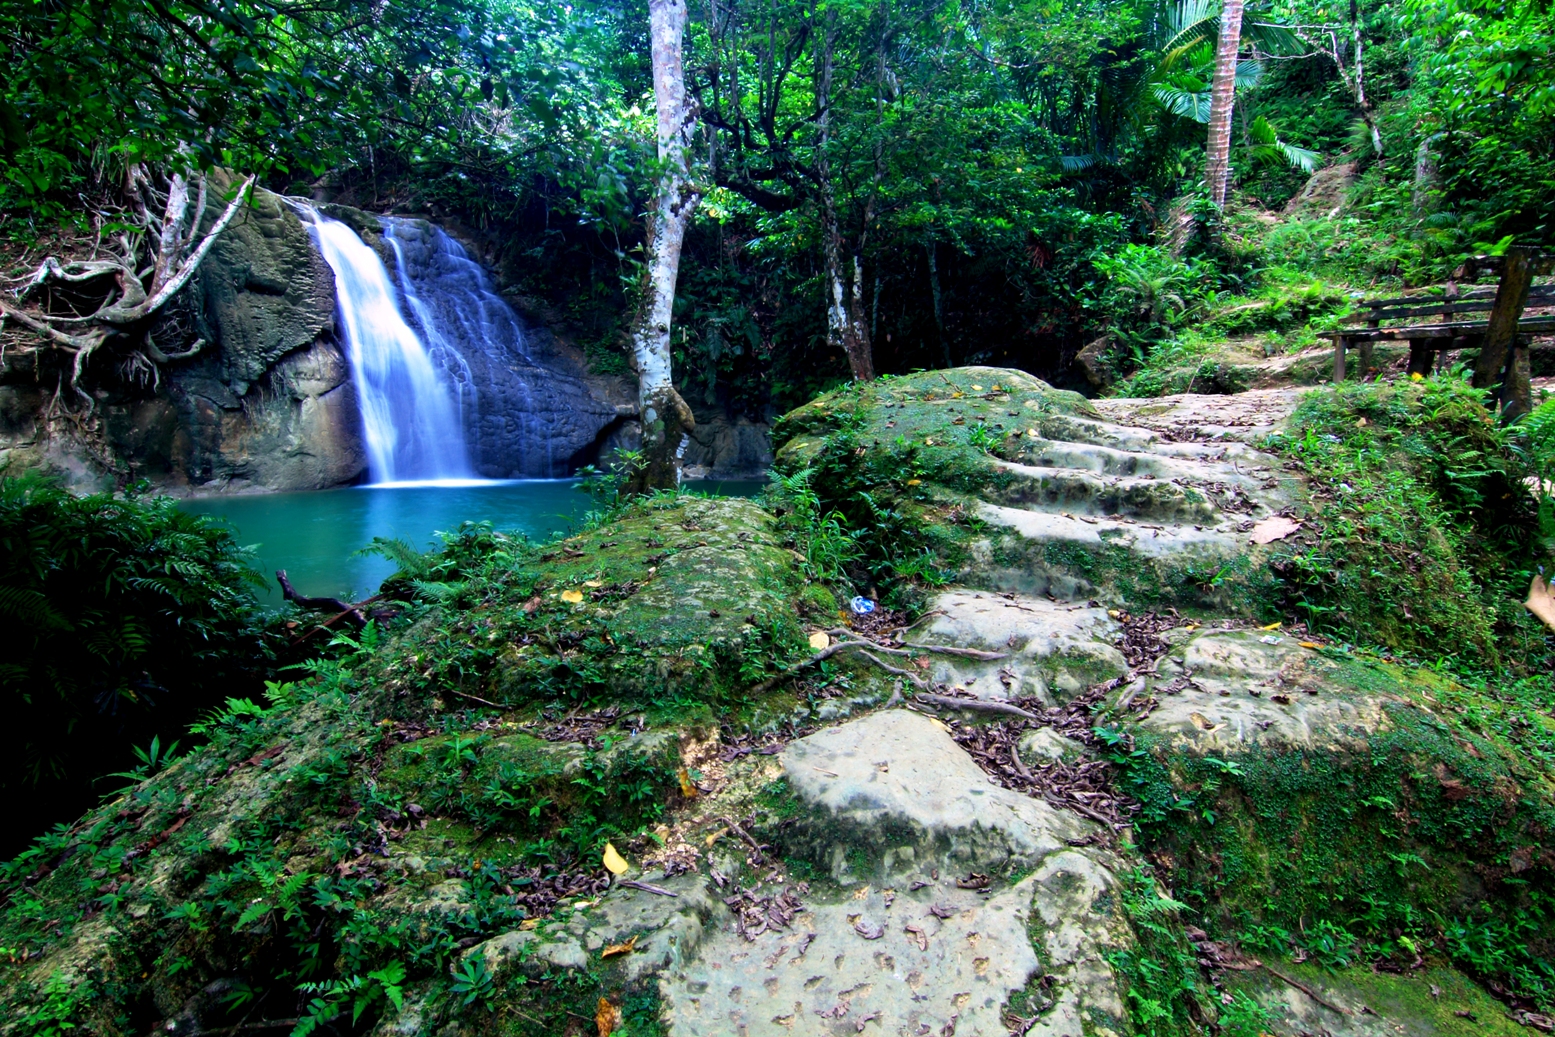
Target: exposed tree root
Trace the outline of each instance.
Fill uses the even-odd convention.
[[[45,343],[38,348],[56,349],[71,355],[69,388],[82,402],[82,414],[90,414],[96,406],[92,395],[81,385],[92,354],[111,341],[128,352],[120,373],[142,381],[160,382],[156,365],[190,357],[202,350],[205,341],[197,340],[193,346],[170,354],[158,348],[149,335],[157,313],[187,285],[218,239],[245,205],[256,178],[251,176],[242,183],[219,218],[201,235],[208,190],[206,174],[195,175],[197,190],[191,218],[190,181],[182,172],[169,176],[165,199],[159,199],[147,170],[137,164],[131,167],[127,190],[141,219],[139,231],[122,236],[122,254],[116,258],[67,261],[47,255],[15,291],[15,301],[0,301],[0,322],[10,321],[37,334]],[[46,304],[34,308],[27,304],[27,297],[52,285],[81,285],[110,278],[114,286],[91,313],[82,315],[47,313]],[[145,200],[161,201],[161,218],[153,217]],[[143,272],[150,273],[150,284],[142,283]],[[152,243],[143,256],[141,246]]]

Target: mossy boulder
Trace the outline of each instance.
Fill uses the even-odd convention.
[[[508,706],[536,700],[566,701],[606,695],[650,711],[673,708],[675,714],[728,701],[806,646],[801,611],[819,607],[771,516],[750,500],[685,497],[658,498],[633,507],[616,520],[539,550],[517,551],[512,544],[495,544],[485,557],[499,559],[488,577],[451,583],[423,579],[417,592],[444,603],[443,610],[418,624],[400,642],[390,682],[423,680]]]
[[[564,1032],[568,1012],[591,1013],[602,990],[624,997],[627,1017],[654,1020],[657,995],[650,982],[581,937],[577,961],[526,928],[561,899],[593,904],[609,882],[598,853],[608,838],[632,854],[653,850],[647,830],[692,795],[682,753],[720,719],[784,705],[748,697],[745,690],[807,650],[801,607],[813,607],[792,551],[780,545],[771,517],[750,501],[670,497],[650,499],[571,539],[536,547],[469,526],[440,554],[410,566],[388,590],[410,600],[408,614],[381,634],[364,633],[338,660],[318,662],[307,681],[275,687],[270,703],[231,702],[202,726],[208,743],[38,844],[0,876],[8,901],[0,929],[0,1034],[54,1033],[67,1023],[95,1035],[141,1034],[157,1023],[194,1033],[240,1021],[255,1004],[262,1019],[310,1014],[341,1028],[357,1009],[396,1032],[430,1032],[452,1021],[475,1032]],[[504,934],[526,968],[508,971],[464,952]],[[645,909],[620,907],[593,928],[627,939]],[[650,904],[674,898],[621,890]],[[673,923],[689,939],[695,917]]]
[[[1555,783],[1541,751],[1555,736],[1555,719],[1504,707],[1493,698],[1428,671],[1255,630],[1199,633],[1163,659],[1146,692],[1160,699],[1133,728],[1137,749],[1125,762],[1129,785],[1141,801],[1145,843],[1182,898],[1220,931],[1281,953],[1299,946],[1334,963],[1352,959],[1361,943],[1406,960],[1435,948],[1462,966],[1531,998],[1555,996],[1549,962],[1555,949],[1555,855],[1547,846],[1555,824]]]

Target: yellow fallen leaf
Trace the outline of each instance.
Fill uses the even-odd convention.
[[[1424,376],[1420,372],[1415,372],[1410,374],[1410,380],[1415,382],[1422,381]]]
[[[570,589],[561,592],[559,595],[562,601],[569,603],[580,603],[583,598],[582,591],[575,589]]]
[[[719,839],[728,833],[728,828],[723,828],[707,836],[705,840],[706,845],[710,847]]]
[[[826,649],[830,644],[830,639],[827,633],[823,631],[815,631],[809,635],[808,642],[811,648],[817,651]]]
[[[959,391],[955,391],[957,392],[952,393],[952,398],[958,399],[963,397],[965,394]]]
[[[1120,617],[1121,613],[1119,610],[1113,609],[1108,611],[1108,615],[1110,618],[1117,619]]]
[[[539,925],[542,919],[537,918],[529,918],[522,921],[518,927],[522,930],[535,930]]]
[[[1369,424],[1365,417],[1360,417],[1357,422],[1357,427],[1365,427]]]
[[[906,482],[906,485],[911,486],[921,485],[922,479],[911,479]]]
[[[947,733],[951,733],[951,728],[942,721],[936,718],[930,717],[931,723]]]
[[[680,767],[677,774],[683,795],[689,798],[695,798],[700,792],[692,780],[686,767]]]
[[[971,387],[974,392],[983,392],[983,386],[974,384]]]
[[[932,438],[925,438],[925,445],[930,446],[934,445],[934,442]]]
[[[621,1022],[621,1014],[619,1009],[605,998],[601,997],[598,1002],[595,1020],[598,1031],[598,1037],[611,1037]]]
[[[626,861],[618,852],[611,843],[607,843],[603,855],[603,864],[612,874],[619,875],[624,874],[629,867]]]
[[[602,580],[589,580],[584,582],[583,586],[592,588],[596,588],[602,586]]]
[[[1282,626],[1282,622],[1278,621],[1273,623],[1259,627],[1260,630],[1265,631],[1270,631],[1278,629]]]
[[[1300,647],[1308,649],[1316,649],[1321,647],[1318,643],[1309,641],[1302,641],[1298,643]]]
[[[1027,435],[1031,438],[1039,438],[1040,434],[1038,430],[1033,428],[1027,430]]]
[[[623,943],[611,945],[604,948],[601,954],[601,958],[607,958],[618,955],[631,953],[634,949],[638,937],[635,935]]]

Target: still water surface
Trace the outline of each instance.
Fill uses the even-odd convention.
[[[333,595],[355,601],[370,595],[396,567],[385,558],[358,554],[375,537],[401,539],[417,547],[433,547],[438,532],[456,530],[462,521],[490,521],[494,528],[542,540],[573,527],[592,504],[571,479],[355,487],[320,491],[201,498],[183,503],[188,512],[225,519],[235,530],[240,543],[255,547],[254,566],[267,577],[267,590],[259,596],[267,603],[280,604],[281,596],[273,571],[284,568],[300,594]],[[724,496],[754,496],[764,484],[745,481],[688,482],[688,489]]]

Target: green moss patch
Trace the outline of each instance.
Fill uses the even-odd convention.
[[[1289,671],[1287,686],[1309,685],[1353,703],[1354,724],[1315,732],[1310,745],[1252,742],[1245,749],[1204,752],[1183,739],[1141,732],[1134,753],[1121,757],[1127,785],[1141,800],[1143,843],[1182,899],[1213,929],[1236,936],[1253,950],[1281,954],[1296,946],[1334,967],[1380,957],[1409,963],[1421,954],[1439,953],[1468,971],[1547,1004],[1555,997],[1555,857],[1545,848],[1555,825],[1555,787],[1546,768],[1527,756],[1518,741],[1494,729],[1467,722],[1444,702],[1473,694],[1436,675],[1375,661],[1313,654],[1310,672]]]

